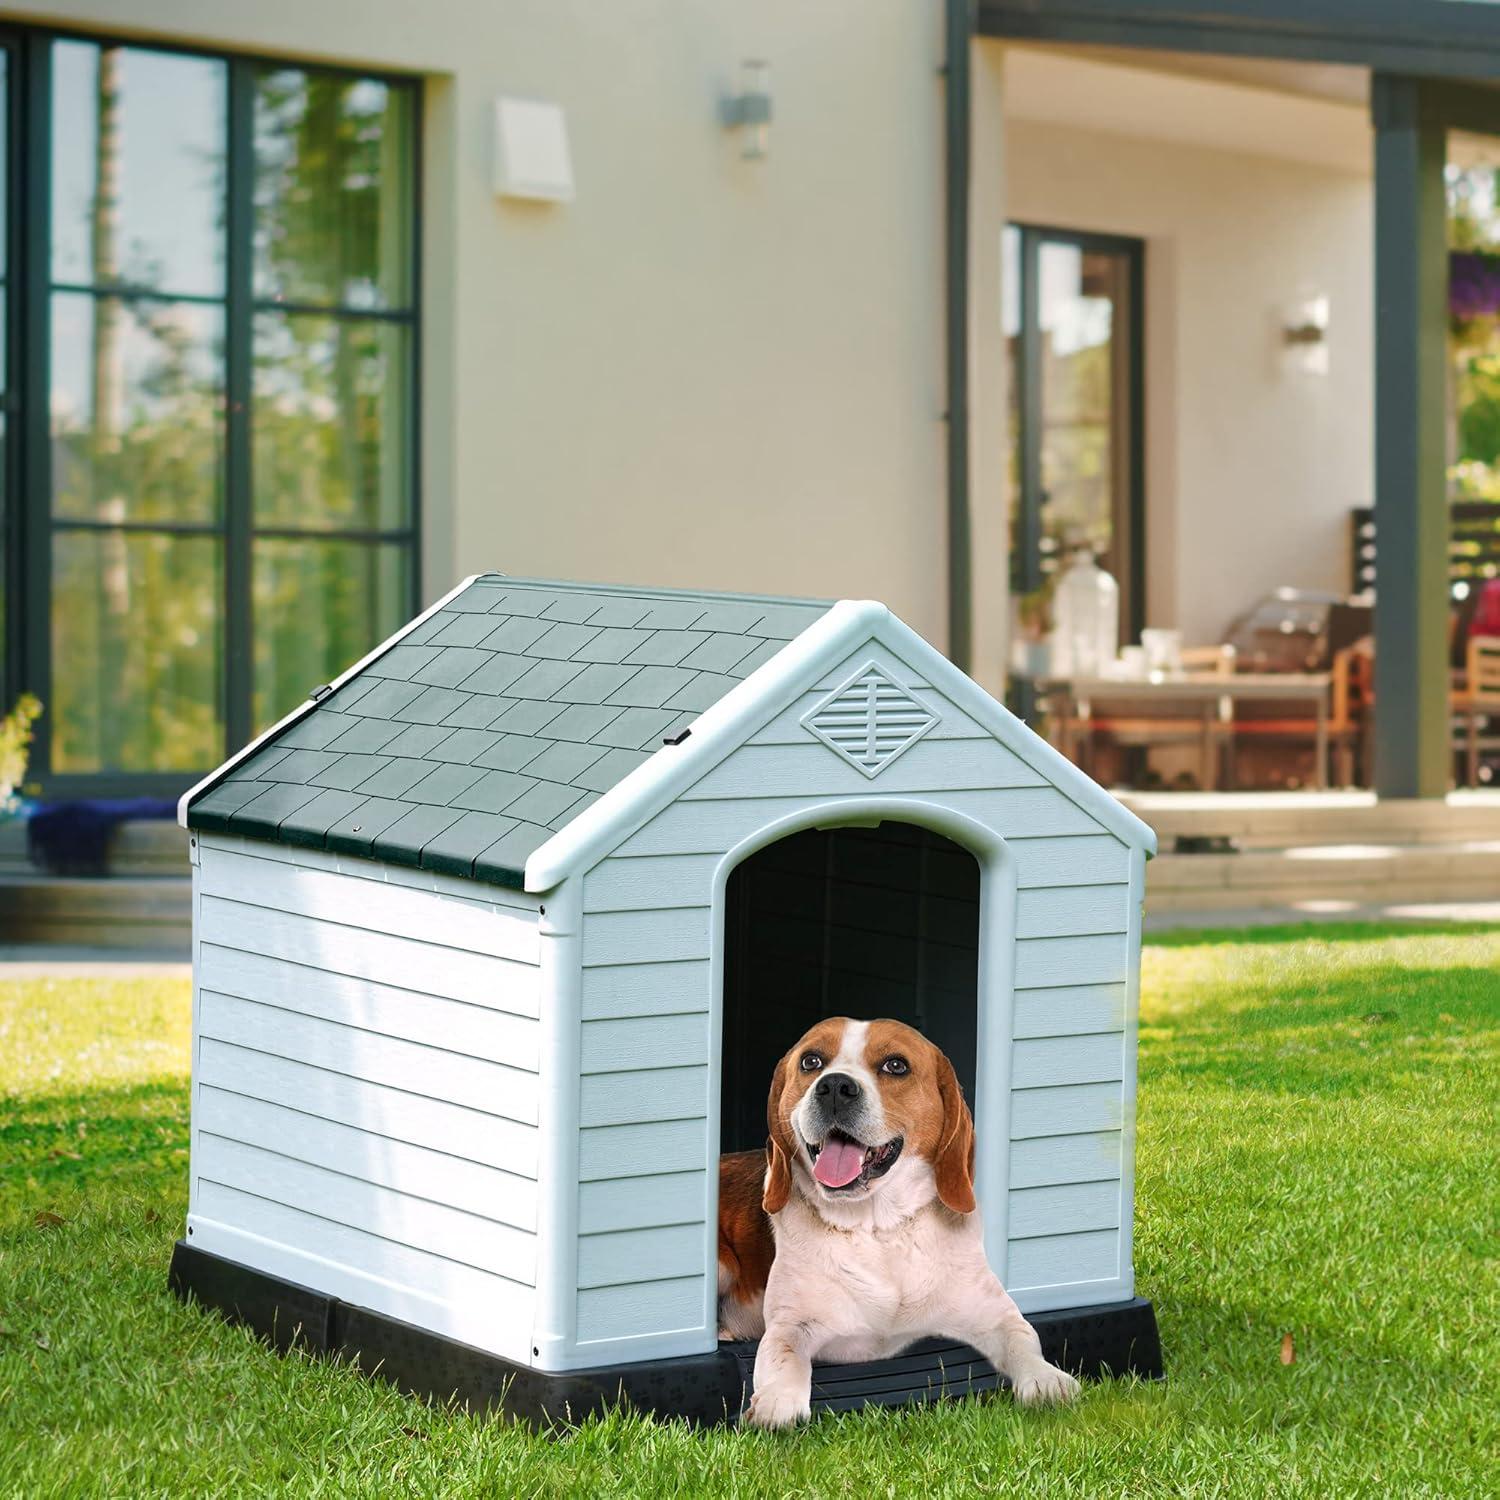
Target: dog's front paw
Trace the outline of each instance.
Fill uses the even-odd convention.
[[[1079,1382],[1070,1374],[1043,1360],[1039,1360],[1016,1372],[1012,1379],[1014,1397],[1018,1404],[1026,1406],[1067,1403],[1075,1398],[1080,1389]]]
[[[764,1387],[755,1391],[744,1417],[744,1422],[770,1430],[789,1428],[810,1417],[810,1389],[799,1390],[785,1385]]]

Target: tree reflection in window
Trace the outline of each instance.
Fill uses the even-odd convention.
[[[228,739],[262,728],[397,627],[412,607],[414,536],[413,88],[372,78],[66,39],[51,44],[50,410],[50,770],[55,773],[199,771],[222,759]],[[231,246],[230,118],[248,121],[238,159],[248,163],[242,251]],[[226,614],[230,537],[240,538],[250,607]],[[238,357],[250,383],[249,421],[229,418],[229,373]],[[248,679],[227,670],[230,659],[249,662]]]

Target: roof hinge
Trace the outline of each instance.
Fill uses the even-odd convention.
[[[671,746],[681,745],[691,734],[691,728],[684,728],[680,733],[675,736],[665,736],[662,742],[666,745]]]
[[[313,689],[308,696],[310,701],[315,702],[320,702],[324,699],[332,694],[334,687],[330,684],[323,684]]]

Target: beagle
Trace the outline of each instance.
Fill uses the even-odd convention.
[[[1008,1381],[1022,1404],[1071,1400],[1078,1381],[1043,1358],[1039,1340],[987,1264],[973,1186],[974,1126],[951,1063],[940,1049],[900,1021],[830,1018],[812,1027],[781,1060],[774,1073],[768,1104],[767,1150],[721,1157],[718,1266],[721,1338],[760,1339],[747,1421],[766,1428],[786,1427],[810,1416],[812,1361],[858,1361],[892,1356],[922,1336],[949,1336],[972,1344]]]

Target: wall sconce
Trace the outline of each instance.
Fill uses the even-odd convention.
[[[722,101],[721,118],[724,127],[741,131],[742,157],[747,160],[763,159],[768,155],[772,104],[770,89],[770,63],[764,60],[751,59],[741,62],[739,76],[739,93]]]
[[[1329,298],[1325,295],[1314,295],[1299,299],[1285,307],[1281,319],[1281,346],[1284,366],[1289,370],[1306,374],[1327,375],[1329,368],[1328,331],[1330,315]]]

